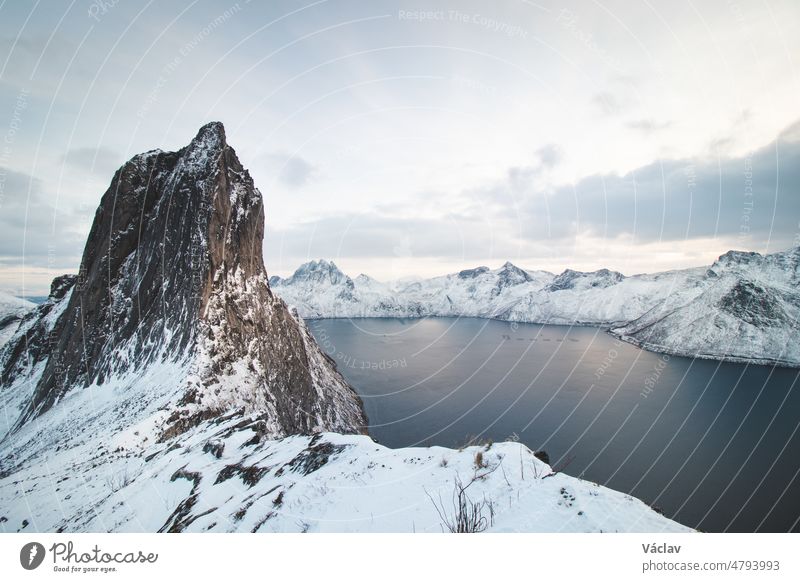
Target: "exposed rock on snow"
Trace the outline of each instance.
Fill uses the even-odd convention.
[[[648,349],[681,355],[794,366],[800,366],[800,294],[797,290],[799,247],[785,252],[768,255],[731,251],[720,257],[710,268],[698,268],[624,277],[621,273],[604,269],[588,273],[568,269],[557,276],[543,271],[526,271],[508,263],[495,271],[484,266],[405,285],[385,285],[367,277],[351,280],[330,262],[323,263],[336,271],[336,278],[319,278],[312,283],[292,277],[275,281],[274,290],[306,318],[464,316],[495,318],[521,322],[611,327],[612,333]],[[316,263],[301,266],[298,273],[316,268]]]
[[[551,292],[578,289],[605,288],[616,284],[622,281],[624,277],[621,273],[604,269],[593,272],[587,273],[567,269],[543,289]]]

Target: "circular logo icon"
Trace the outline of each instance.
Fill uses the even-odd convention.
[[[20,562],[23,568],[27,570],[33,570],[40,566],[45,557],[45,549],[43,545],[37,542],[30,542],[23,546],[20,552]]]

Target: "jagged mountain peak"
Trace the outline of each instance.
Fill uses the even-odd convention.
[[[534,279],[525,271],[514,265],[508,260],[496,273],[497,277],[497,281],[491,293],[496,296],[501,294],[504,289],[530,282]]]
[[[196,134],[189,143],[180,150],[183,152],[207,152],[211,153],[218,152],[228,147],[224,125],[221,121],[211,121],[200,127]]]
[[[764,258],[760,253],[747,251],[730,250],[718,257],[718,258],[711,267],[728,267],[732,266],[753,264],[758,262]]]
[[[323,258],[320,259],[312,260],[301,265],[297,270],[302,272],[313,271],[328,271],[341,272],[334,261],[329,261]]]
[[[343,283],[352,282],[348,276],[341,271],[333,261],[329,261],[325,259],[319,259],[307,262],[300,266],[288,280],[289,283],[305,282],[338,284]]]
[[[370,284],[377,283],[377,280],[361,272],[353,281],[362,284]]]
[[[500,269],[500,273],[506,277],[509,277],[517,280],[520,282],[527,282],[532,280],[529,274],[524,270],[518,267],[509,261],[506,261]]]
[[[800,279],[800,247],[793,247],[787,250],[768,254],[761,254],[757,252],[732,250],[725,253],[718,258],[708,270],[708,276],[714,278],[728,274],[742,277],[768,280],[773,277],[780,277],[781,273],[792,272],[796,281]]]
[[[199,142],[197,141],[208,143],[217,143],[224,146],[226,141],[224,124],[219,121],[211,121],[202,126],[193,140],[192,143]]]
[[[216,122],[203,126],[187,146],[175,152],[152,151],[135,157],[116,172],[97,209],[77,278],[54,283],[54,288],[71,288],[59,305],[57,321],[34,337],[26,332],[15,337],[13,356],[3,361],[4,390],[24,380],[35,387],[32,396],[25,404],[17,426],[46,412],[71,391],[137,377],[142,371],[169,362],[177,366],[174,378],[166,379],[162,391],[181,395],[167,407],[173,411],[162,428],[162,438],[177,434],[208,418],[234,411],[264,416],[266,433],[285,434],[324,429],[354,432],[365,423],[359,400],[320,351],[306,329],[270,291],[262,256],[264,213],[262,197],[226,140],[223,124]],[[34,351],[41,365],[21,372],[20,364]]]

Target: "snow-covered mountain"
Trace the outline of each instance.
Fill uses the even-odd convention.
[[[305,264],[297,272],[311,271],[322,265],[335,276],[298,281],[293,277],[275,280],[274,290],[305,318],[465,316],[493,318],[519,322],[603,326],[623,339],[650,350],[688,356],[800,366],[800,298],[797,290],[800,247],[771,255],[730,251],[709,267],[630,276],[605,269],[592,272],[580,272],[569,269],[558,275],[540,271],[527,271],[508,263],[497,269],[480,267],[449,275],[398,285],[383,284],[363,275],[352,280],[327,260]]]
[[[366,423],[360,400],[312,338],[301,318],[271,291],[262,261],[263,207],[261,195],[229,146],[221,123],[204,125],[193,141],[178,152],[151,151],[133,158],[116,173],[97,210],[78,274],[56,278],[46,301],[23,316],[0,359],[0,531],[439,531],[453,521],[452,495],[465,495],[479,529],[510,531],[687,531],[637,499],[558,473],[520,443],[503,443],[454,451],[440,448],[385,449],[363,434]],[[316,262],[287,283],[306,289],[332,289],[331,301],[351,302],[344,290],[358,287],[330,263]],[[381,284],[359,276],[362,297],[387,293]],[[531,283],[531,275],[508,269],[505,289]]]
[[[36,304],[14,296],[5,292],[0,291],[0,348],[2,348],[13,335],[24,315],[33,308]]]
[[[800,367],[800,247],[788,251],[764,256],[757,253],[731,251],[723,255],[693,284],[679,287],[663,301],[626,324],[611,330],[613,334],[654,351],[714,359],[723,356],[728,360]]]

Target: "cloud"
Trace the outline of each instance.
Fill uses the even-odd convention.
[[[625,123],[627,128],[640,131],[648,135],[671,127],[671,122],[657,122],[651,119],[641,119],[632,121]]]
[[[0,207],[0,266],[5,267],[22,265],[52,269],[59,269],[65,272],[74,271],[80,259],[86,236],[75,225],[81,221],[72,209],[57,209],[42,189],[42,183],[29,175],[0,168],[3,190],[2,203]]]
[[[538,160],[543,167],[552,168],[559,164],[562,158],[561,150],[557,144],[547,144],[539,149],[536,153]]]
[[[531,189],[537,176],[539,175],[539,168],[530,166],[524,166],[520,167],[512,167],[508,169],[507,176],[508,184],[513,192],[525,192]]]
[[[113,149],[102,147],[86,147],[70,149],[62,158],[62,162],[82,171],[91,172],[105,176],[111,175],[122,163],[122,155]]]
[[[708,237],[734,237],[745,246],[772,241],[773,249],[789,245],[798,234],[800,211],[800,137],[791,129],[784,132],[779,140],[745,156],[724,158],[660,160],[620,176],[615,174],[598,174],[586,177],[574,184],[560,187],[549,193],[529,197],[509,215],[525,223],[529,238],[538,239],[543,227],[552,235],[566,235],[587,231],[610,237],[629,235],[640,241],[679,240]]]
[[[383,258],[408,257],[453,257],[471,256],[492,248],[492,226],[468,217],[438,219],[434,218],[387,216],[374,213],[332,215],[317,221],[297,224],[280,230],[267,228],[265,247],[268,255],[307,258],[329,257]]]
[[[610,116],[618,115],[621,111],[621,104],[618,98],[613,94],[609,92],[601,92],[594,95],[590,102],[604,114]]]
[[[300,188],[306,185],[315,179],[318,174],[318,168],[312,163],[298,155],[291,155],[281,152],[275,152],[265,156],[266,161],[274,171],[277,171],[279,180],[288,187],[293,188]]]
[[[794,142],[800,142],[800,119],[783,130],[779,136],[779,141]]]
[[[542,176],[545,175],[547,170],[551,170],[561,162],[562,156],[561,148],[556,144],[548,144],[538,149],[535,153],[536,161],[533,165],[511,167],[507,171],[507,185],[513,193],[519,193],[523,194],[534,189],[542,183]],[[495,187],[491,197],[492,198],[496,197],[499,188]],[[504,189],[501,187],[499,190],[501,196]]]

